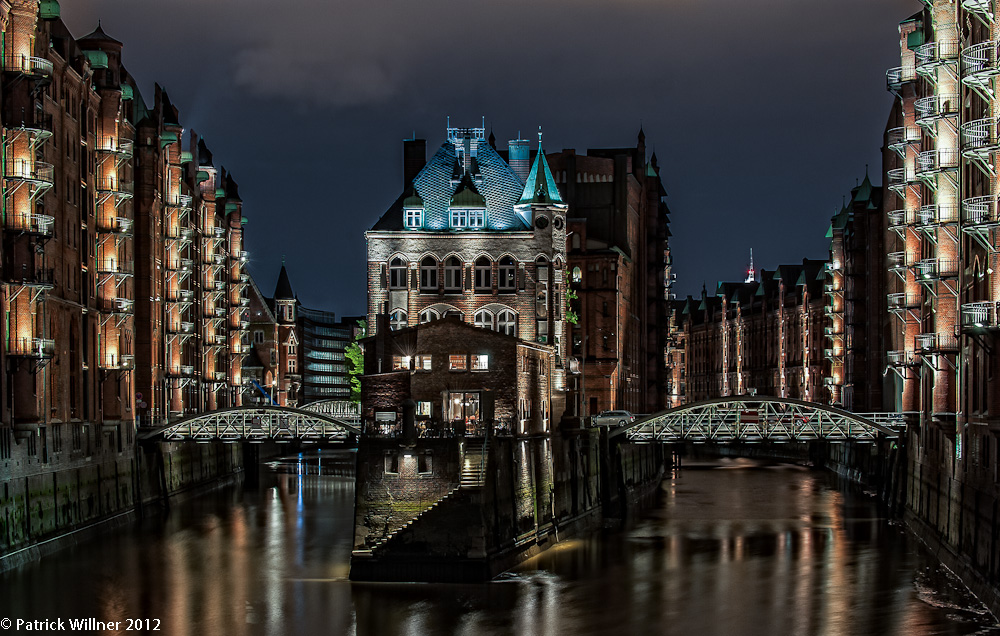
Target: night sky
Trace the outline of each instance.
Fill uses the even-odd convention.
[[[365,313],[365,231],[401,192],[401,140],[414,134],[427,139],[429,155],[443,141],[447,115],[458,126],[478,126],[484,115],[501,148],[520,131],[529,139],[543,125],[545,149],[633,146],[640,124],[659,159],[671,213],[677,294],[699,294],[703,282],[741,279],[752,246],[758,268],[826,256],[828,221],[870,163],[874,183],[879,184],[880,145],[892,98],[885,90],[885,69],[899,64],[897,24],[921,8],[918,0],[507,0],[488,2],[449,0],[370,0],[365,3],[323,0],[63,0],[61,15],[77,38],[91,32],[100,18],[106,33],[125,43],[123,59],[150,103],[154,81],[166,87],[184,126],[204,136],[219,165],[232,171],[244,201],[252,274],[265,293],[271,293],[284,255],[294,289],[304,305],[352,316]]]

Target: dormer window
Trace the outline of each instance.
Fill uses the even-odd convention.
[[[404,226],[409,229],[414,229],[422,227],[422,209],[418,208],[408,208],[404,210]]]
[[[454,229],[477,229],[485,227],[485,209],[479,208],[468,209],[460,208],[452,208],[450,212],[450,226]]]

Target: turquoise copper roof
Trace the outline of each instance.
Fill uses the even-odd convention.
[[[544,154],[541,143],[539,143],[538,153],[527,179],[520,199],[517,204],[544,203],[563,203],[562,199]]]

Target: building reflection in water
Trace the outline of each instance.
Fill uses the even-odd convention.
[[[1,577],[0,615],[15,617],[93,616],[105,621],[155,616],[169,635],[329,633],[346,634],[558,634],[573,633],[700,634],[972,634],[991,625],[899,528],[884,520],[868,496],[831,488],[825,475],[792,467],[733,460],[715,468],[690,465],[663,484],[659,501],[624,531],[606,531],[564,542],[494,583],[470,586],[351,584],[347,579],[353,529],[353,456],[323,456],[322,469],[316,457],[293,458],[254,487],[233,486],[175,504],[165,517],[146,519],[138,530],[128,527]],[[520,488],[537,493],[538,507],[545,507],[553,479],[551,450],[543,443],[522,444]]]

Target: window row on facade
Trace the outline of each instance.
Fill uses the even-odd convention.
[[[517,331],[517,313],[510,309],[504,309],[494,312],[488,309],[480,309],[475,312],[473,322],[476,327],[500,332],[506,335],[515,335]],[[389,321],[391,329],[397,330],[408,326],[408,313],[400,308],[391,312]],[[422,311],[419,315],[420,325],[442,318],[442,313],[432,307]]]

